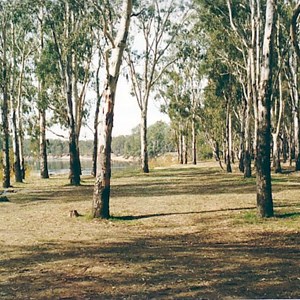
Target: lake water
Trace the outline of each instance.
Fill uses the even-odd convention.
[[[68,174],[69,172],[69,160],[60,158],[55,159],[51,158],[52,159],[48,159],[48,166],[49,174],[57,175],[58,174]],[[135,162],[126,162],[112,161],[112,173],[113,173],[126,169],[130,170],[134,170],[139,168],[139,166],[138,162],[134,161]],[[82,171],[82,175],[89,175],[91,174],[92,166],[92,159],[82,159],[81,162]],[[26,160],[26,162],[29,167],[33,173],[39,173],[40,167],[40,163],[38,159],[37,160],[31,158]]]

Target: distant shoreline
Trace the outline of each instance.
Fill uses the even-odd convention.
[[[111,160],[117,162],[137,162],[138,160],[138,158],[134,157],[131,156],[131,157],[118,156],[112,153],[111,156]],[[69,160],[69,155],[63,155],[59,156],[55,155],[48,155],[47,159],[48,158],[50,160],[58,160],[65,161]],[[85,155],[81,156],[80,155],[80,160],[92,161],[92,156],[88,156]],[[32,157],[31,157],[27,157],[27,159],[36,159]]]

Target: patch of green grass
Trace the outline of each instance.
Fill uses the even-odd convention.
[[[261,219],[258,217],[256,212],[252,211],[250,212],[246,212],[243,216],[243,221],[244,219],[245,223],[250,224],[257,224],[261,222]]]

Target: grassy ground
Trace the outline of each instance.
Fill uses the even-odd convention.
[[[92,220],[90,216],[93,179],[85,176],[81,187],[70,187],[65,177],[54,177],[48,180],[31,178],[23,184],[16,184],[7,195],[9,202],[0,203],[0,299],[203,299],[262,298],[300,298],[300,250],[299,246],[300,212],[300,182],[299,173],[274,175],[273,186],[276,217],[266,220],[256,218],[255,201],[255,178],[244,180],[239,173],[226,174],[211,163],[201,163],[195,166],[155,169],[148,176],[136,173],[118,174],[112,180],[111,210],[113,217],[110,221]],[[75,218],[69,218],[69,210],[77,209],[82,216]]]

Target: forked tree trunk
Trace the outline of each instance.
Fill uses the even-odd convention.
[[[274,25],[276,9],[276,0],[267,0],[265,28],[264,31],[263,50],[261,70],[261,76],[259,89],[258,108],[257,149],[256,165],[257,205],[258,212],[261,217],[272,217],[274,213],[273,208],[271,177],[270,154],[270,137],[271,133],[270,130],[271,126],[270,113],[271,106],[272,82],[272,64],[271,57],[273,56],[272,49],[274,38]]]
[[[141,122],[140,129],[141,139],[140,137],[141,143],[141,166],[144,173],[149,173],[148,153],[147,138],[147,115],[146,111],[142,111],[141,116]]]
[[[92,216],[106,219],[110,218],[110,209],[109,205],[110,199],[111,162],[111,148],[114,108],[116,91],[120,68],[122,61],[123,53],[126,46],[132,8],[132,0],[123,0],[122,10],[122,14],[118,32],[112,46],[111,57],[109,57],[107,52],[106,63],[106,81],[103,94],[103,100],[101,103],[101,109],[99,135],[97,174],[94,188],[92,210]]]

